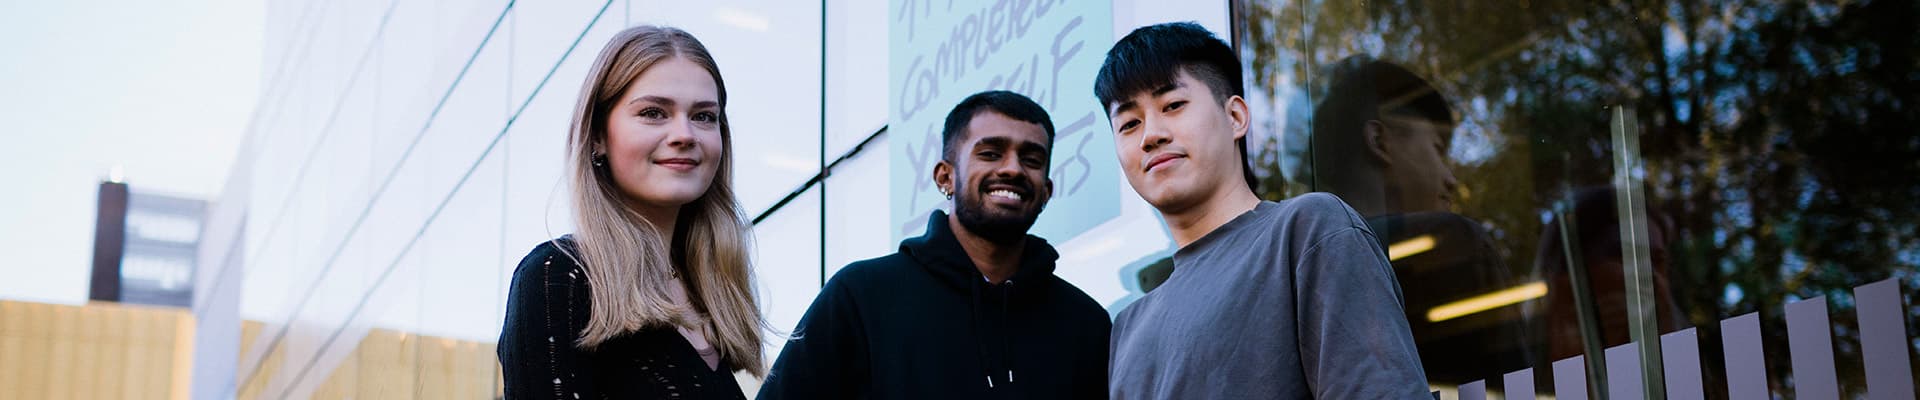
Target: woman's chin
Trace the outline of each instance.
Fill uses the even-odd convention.
[[[673,190],[671,191],[657,191],[637,193],[629,193],[629,196],[635,200],[636,205],[653,209],[676,208],[695,202],[700,198],[704,191],[682,190]]]

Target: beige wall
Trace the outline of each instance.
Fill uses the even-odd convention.
[[[0,399],[188,399],[191,373],[193,318],[186,309],[97,302],[78,306],[0,300]],[[501,392],[493,344],[417,335],[377,328],[363,338],[352,354],[333,370],[312,397],[318,399],[496,399]],[[237,395],[242,399],[262,398],[263,382],[258,377],[271,376],[285,361],[276,351],[261,368],[264,373],[245,380]],[[254,342],[263,324],[248,320],[242,327],[242,347]]]
[[[0,399],[184,399],[188,397],[194,323],[189,311],[177,308],[141,306],[99,302],[79,306],[10,301],[0,301]]]
[[[354,351],[328,374],[328,379],[312,394],[314,399],[488,399],[500,397],[502,393],[493,342],[463,341],[431,336],[415,335],[387,329],[374,329],[361,339]],[[259,399],[264,383],[261,377],[273,376],[278,369],[288,367],[277,350],[262,366],[261,373],[246,379],[239,392],[239,399]],[[263,324],[253,321],[243,323],[241,344],[251,344],[259,334]]]

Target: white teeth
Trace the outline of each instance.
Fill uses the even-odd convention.
[[[1022,199],[1020,195],[1016,193],[1006,190],[996,190],[988,193],[988,196],[1005,198],[1013,200],[1018,201]]]

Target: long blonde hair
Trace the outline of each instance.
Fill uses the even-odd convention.
[[[590,287],[591,314],[577,346],[589,349],[621,334],[658,326],[700,327],[705,321],[690,321],[682,316],[688,306],[705,314],[711,321],[710,341],[729,364],[758,376],[763,374],[761,331],[765,322],[755,302],[748,256],[747,227],[730,185],[732,159],[730,126],[725,111],[728,96],[721,75],[708,50],[688,32],[669,27],[639,26],[620,31],[599,54],[582,88],[569,138],[576,249],[574,254],[586,272]],[[652,65],[677,57],[700,65],[711,74],[717,89],[722,149],[718,169],[705,194],[680,208],[673,237],[667,240],[635,210],[624,205],[629,202],[611,175],[611,167],[597,168],[591,164],[597,147],[606,143],[606,123],[613,106],[633,82]],[[691,305],[676,305],[670,294],[676,262],[681,263]]]

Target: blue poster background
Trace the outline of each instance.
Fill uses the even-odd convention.
[[[1050,176],[1055,184],[1054,196],[1031,232],[1058,245],[1119,214],[1119,177],[1107,121],[1092,93],[1092,82],[1112,40],[1111,1],[1022,0],[966,1],[895,0],[890,3],[889,62],[890,219],[894,241],[923,233],[926,215],[946,203],[932,181],[932,168],[940,161],[940,131],[948,110],[966,96],[985,90],[1003,89],[1027,95],[1048,110],[1056,128]]]

